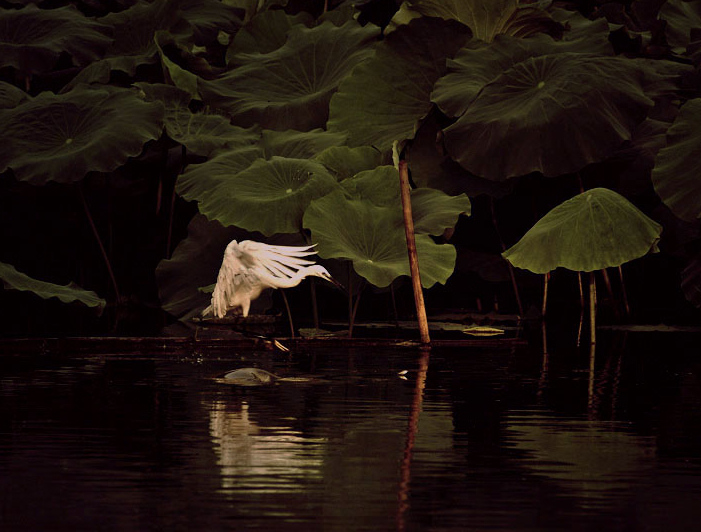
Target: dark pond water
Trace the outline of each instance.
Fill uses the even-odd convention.
[[[602,334],[592,374],[588,350],[554,349],[545,360],[537,348],[436,348],[427,356],[414,349],[331,349],[288,355],[274,352],[226,351],[126,355],[42,354],[0,357],[0,530],[330,530],[699,530],[701,507],[701,338],[683,334]],[[257,366],[282,376],[309,379],[284,381],[269,387],[235,387],[216,380],[215,376],[242,366]],[[396,374],[407,369],[406,381]]]

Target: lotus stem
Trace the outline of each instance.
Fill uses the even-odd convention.
[[[617,320],[620,320],[620,312],[615,300],[610,280],[608,273],[606,269],[602,269],[601,271],[608,294],[612,302],[613,307],[615,316]]]
[[[354,325],[357,312],[359,305],[360,299],[365,285],[363,282],[358,289],[358,293],[356,297],[355,302],[352,307],[351,312],[349,327],[349,337],[352,337],[352,332]],[[352,296],[351,299],[352,301]]]
[[[80,196],[84,211],[91,227],[94,236],[96,240],[108,272],[115,294],[117,302],[121,301],[121,297],[115,275],[110,261],[95,224],[82,189],[82,184],[79,184],[77,188]]]
[[[517,305],[519,315],[521,318],[524,314],[514,268],[510,262],[506,261]],[[501,246],[502,252],[507,249],[500,232],[497,221],[496,216],[494,203],[494,199],[490,197],[490,206],[493,225]]]
[[[166,258],[170,258],[172,247],[172,238],[175,206],[177,194],[176,193],[176,189],[177,175],[173,185],[173,189],[171,195],[170,201],[169,218],[166,242]],[[185,145],[181,145],[181,167],[178,175],[182,174],[187,165],[186,158],[187,151]]]
[[[548,289],[549,284],[550,272],[546,272],[544,275],[544,289],[543,294],[542,313],[543,321],[546,316]]]
[[[290,306],[288,300],[285,293],[284,289],[281,289],[280,292],[282,296],[284,304],[286,309],[290,331],[290,337],[295,338],[294,326]]]
[[[590,325],[591,329],[590,334],[591,341],[590,342],[592,346],[596,344],[596,314],[597,298],[596,293],[595,272],[589,272],[589,294],[590,302],[589,300],[590,314]]]
[[[580,310],[581,308],[583,313],[584,309],[584,296],[582,278],[582,272],[578,271],[577,273],[579,289],[580,299]]]
[[[310,281],[310,291],[312,306],[313,320],[315,329],[319,330],[320,326],[317,298],[316,293],[316,285],[315,280],[313,277]]]
[[[622,269],[622,265],[618,265],[618,270],[621,286],[622,295],[623,299],[624,307],[626,318],[630,318],[631,313],[624,281]]]
[[[423,344],[430,344],[430,340],[429,331],[422,288],[415,240],[413,219],[412,214],[407,162],[403,160],[399,162],[399,169],[401,196],[403,211],[404,223],[407,246],[414,297],[421,340]]]

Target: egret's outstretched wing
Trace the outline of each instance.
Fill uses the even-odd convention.
[[[296,275],[300,269],[316,263],[303,257],[315,254],[314,246],[288,246],[270,245],[252,241],[243,241],[238,248],[242,252],[241,259],[244,264],[248,264],[260,275],[264,277],[267,272],[275,278],[289,279]]]

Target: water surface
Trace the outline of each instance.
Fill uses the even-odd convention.
[[[693,530],[701,519],[701,369],[699,338],[692,335],[608,334],[600,341],[592,374],[587,350],[559,349],[547,354],[529,347],[435,349],[427,356],[414,349],[328,349],[291,354],[231,350],[141,353],[136,358],[120,353],[3,354],[0,358],[0,530],[15,530]],[[228,386],[215,378],[227,371],[251,365],[283,376],[309,379],[256,388]],[[397,374],[408,369],[405,380]]]

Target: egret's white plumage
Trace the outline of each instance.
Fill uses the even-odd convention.
[[[283,246],[271,245],[249,240],[238,242],[234,240],[227,245],[210,304],[203,312],[203,317],[211,314],[219,318],[224,317],[229,309],[240,307],[244,317],[248,317],[251,301],[257,298],[265,288],[289,288],[297,285],[307,276],[317,276],[337,284],[325,268],[304,257],[315,254],[314,246]]]

